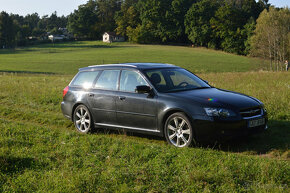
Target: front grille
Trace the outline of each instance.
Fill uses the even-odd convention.
[[[245,109],[240,111],[241,116],[247,118],[247,117],[251,117],[259,115],[263,114],[262,113],[262,109],[259,107],[253,107],[255,108],[251,108]]]

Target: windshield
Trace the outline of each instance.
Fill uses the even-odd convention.
[[[160,92],[175,92],[189,90],[205,88],[210,88],[210,86],[202,80],[193,74],[186,70],[181,68],[166,68],[164,69],[160,69],[146,70],[145,73],[155,88]]]

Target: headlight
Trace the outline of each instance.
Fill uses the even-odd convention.
[[[211,116],[220,117],[227,117],[236,116],[236,114],[232,111],[227,109],[219,108],[204,108],[205,111],[207,115],[213,117]]]

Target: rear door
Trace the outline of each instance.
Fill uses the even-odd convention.
[[[102,71],[94,86],[88,94],[88,100],[91,107],[94,120],[95,123],[102,124],[110,124],[114,125],[117,124],[116,115],[116,100],[118,92],[117,90],[118,88],[118,82],[120,71],[121,70],[106,70]]]
[[[157,120],[156,111],[157,113],[156,104],[156,98],[147,96],[149,94],[139,94],[135,92],[136,86],[141,85],[148,85],[144,78],[137,71],[129,70],[122,70],[120,80],[120,86],[118,96],[116,99],[117,116],[117,120],[120,125],[129,128],[135,129],[156,130]]]

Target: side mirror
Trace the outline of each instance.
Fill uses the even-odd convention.
[[[141,94],[150,93],[151,91],[151,87],[150,87],[146,85],[140,85],[136,87],[135,92]]]
[[[210,83],[206,80],[202,80],[206,83],[208,84]]]

